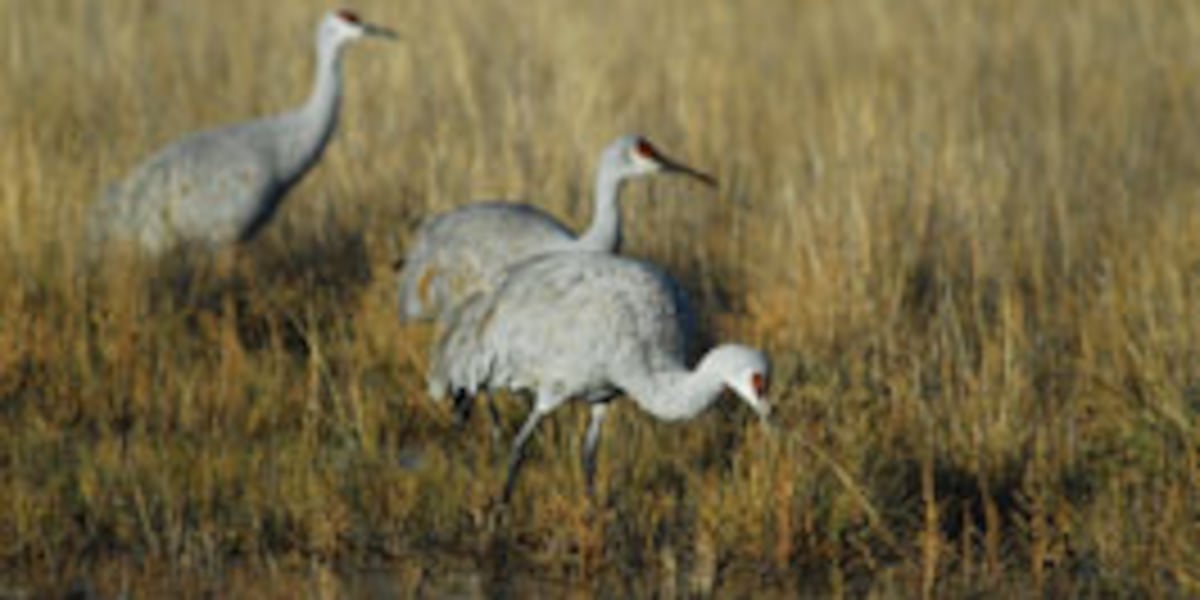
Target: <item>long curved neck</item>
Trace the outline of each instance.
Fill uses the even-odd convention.
[[[342,81],[341,64],[342,44],[336,41],[318,44],[316,63],[316,72],[312,91],[306,103],[298,110],[284,118],[279,155],[280,174],[286,183],[294,183],[316,162],[335,130],[342,96]]]
[[[717,400],[724,388],[723,380],[710,370],[704,368],[701,361],[701,366],[693,370],[684,369],[681,365],[653,372],[627,376],[620,386],[639,406],[659,419],[670,421],[686,420],[693,418]]]
[[[618,252],[621,241],[621,220],[619,200],[623,179],[612,170],[602,166],[596,176],[594,195],[594,206],[591,224],[581,237],[577,238],[577,249],[605,252]]]

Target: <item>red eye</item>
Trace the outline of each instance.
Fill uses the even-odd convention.
[[[655,147],[644,139],[638,139],[636,146],[636,152],[643,157],[652,160],[658,160],[659,154]]]
[[[763,396],[768,392],[769,382],[767,378],[764,374],[756,372],[752,376],[752,386],[758,396]]]
[[[337,14],[341,19],[347,22],[355,24],[359,24],[361,21],[358,15],[354,12],[349,10],[344,9],[338,11]]]

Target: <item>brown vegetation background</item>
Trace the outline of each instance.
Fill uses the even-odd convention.
[[[327,5],[317,2],[0,1],[0,595],[84,588],[100,592],[357,595],[353,574],[381,570],[399,590],[418,591],[442,563],[465,559],[495,579],[526,572],[605,595],[636,579],[667,595],[753,588],[879,596],[1200,594],[1200,4],[1191,1],[893,0],[359,2],[364,17],[402,30],[402,44],[363,43],[349,50],[342,124],[323,162],[292,195],[264,236],[189,278],[149,264],[88,265],[80,259],[81,215],[101,189],[182,132],[278,111],[301,101],[310,86],[312,29]],[[459,434],[422,392],[428,331],[397,323],[390,264],[423,216],[483,197],[526,199],[581,227],[588,217],[593,162],[605,142],[635,130],[723,181],[718,195],[674,179],[628,185],[626,253],[659,261],[691,289],[714,337],[762,346],[773,356],[779,436],[766,437],[740,404],[725,402],[692,424],[664,426],[623,403],[603,432],[598,503],[587,503],[577,459],[586,410],[559,411],[540,432],[510,515],[493,517],[508,440],[493,441],[483,417]],[[510,436],[525,405],[501,399]]]

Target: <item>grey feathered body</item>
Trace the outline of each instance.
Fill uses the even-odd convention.
[[[341,97],[341,48],[355,33],[339,13],[330,13],[318,27],[316,71],[312,90],[306,102],[296,109],[273,116],[187,135],[152,155],[94,204],[89,215],[89,237],[94,248],[114,239],[134,242],[144,251],[154,254],[179,246],[220,247],[251,238],[268,222],[289,190],[316,164],[336,128]]]
[[[174,245],[199,245],[217,247],[248,239],[273,215],[286,193],[316,161],[332,130],[332,123],[313,145],[312,132],[298,126],[299,114],[289,115],[192,134],[168,146],[151,157],[123,182],[113,187],[106,197],[94,206],[89,223],[93,240],[102,241],[110,237],[135,240],[147,251],[160,251]]]
[[[399,278],[400,314],[406,320],[436,318],[448,312],[473,295],[492,290],[499,284],[508,268],[540,254],[568,248],[576,238],[568,228],[546,213],[529,205],[503,202],[482,202],[438,215],[428,220],[419,228]]]
[[[486,389],[547,390],[595,401],[609,397],[633,384],[655,378],[660,373],[685,372],[685,351],[695,323],[682,292],[669,276],[648,263],[603,253],[565,252],[540,256],[517,265],[494,293],[474,295],[451,314],[431,370],[431,391],[434,395],[460,389],[472,394]]]

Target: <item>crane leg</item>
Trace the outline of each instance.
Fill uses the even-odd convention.
[[[536,404],[514,440],[510,457],[506,482],[502,498],[502,503],[507,504],[514,489],[518,473],[524,458],[524,448],[546,410]]]
[[[487,394],[488,406],[492,423],[492,434],[493,442],[498,442],[502,434],[501,421],[500,415],[493,394],[489,393]]]
[[[453,409],[455,424],[459,429],[465,428],[470,419],[476,399],[470,396],[464,388],[454,391],[453,400]],[[483,392],[486,396],[491,420],[491,433],[494,442],[498,441],[502,433],[501,420],[494,396],[489,392]]]
[[[595,498],[595,490],[596,452],[599,440],[601,427],[606,413],[607,403],[596,403],[591,406],[591,418],[583,442],[582,460],[588,494],[590,498]]]
[[[472,411],[474,398],[463,388],[454,389],[453,396],[453,409],[456,426],[460,429],[464,428],[469,420]]]

